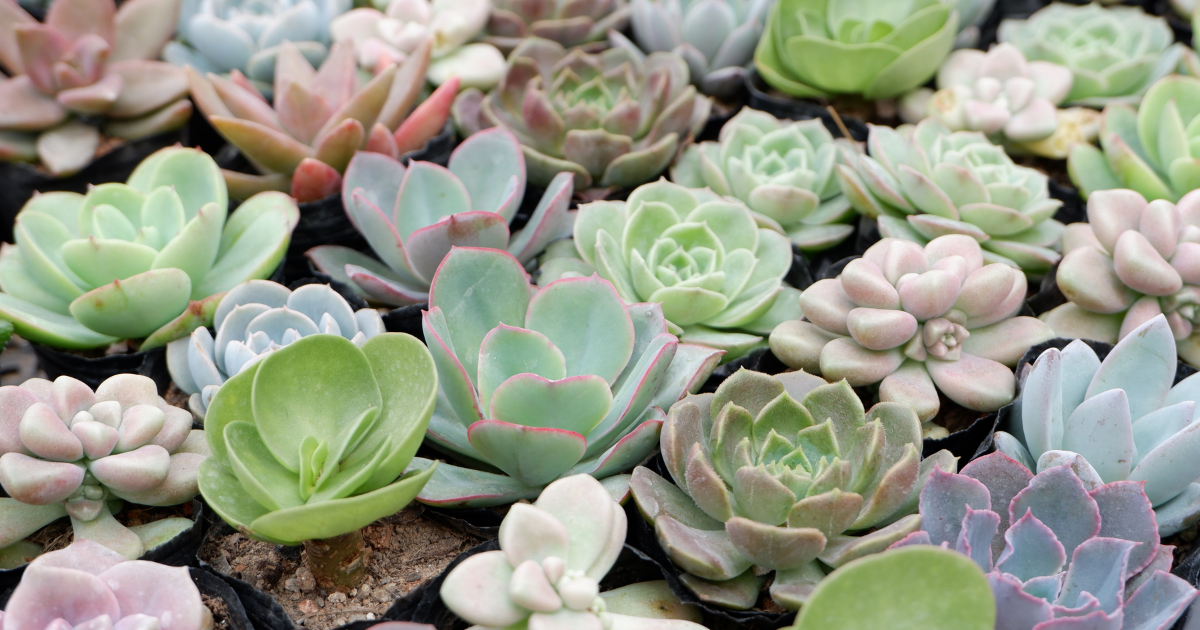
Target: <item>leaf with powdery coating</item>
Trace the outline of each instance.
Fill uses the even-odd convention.
[[[987,486],[968,476],[935,470],[927,481],[920,498],[921,528],[930,534],[931,544],[939,545],[943,543],[956,544],[959,538],[963,522],[970,510],[981,510],[990,509],[992,505]]]
[[[1004,536],[1006,546],[1004,551],[998,559],[996,566],[999,570],[1015,576],[1024,582],[1036,577],[1054,575],[1061,570],[1066,561],[1066,554],[1062,545],[1055,536],[1052,530],[1035,517],[1031,511],[1027,511],[1022,517],[1014,521]]]

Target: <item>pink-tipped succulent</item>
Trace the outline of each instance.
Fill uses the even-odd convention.
[[[286,41],[281,47],[276,64],[273,106],[236,69],[228,79],[210,73],[204,78],[192,68],[187,69],[193,97],[208,121],[262,173],[254,175],[223,171],[232,197],[240,200],[267,189],[289,192],[300,202],[316,201],[339,192],[343,173],[356,151],[365,150],[395,157],[420,149],[444,128],[459,82],[451,79],[409,115],[424,83],[432,44],[427,41],[401,65],[390,65],[364,85],[359,83],[353,43],[337,43],[316,71],[297,47]]]
[[[623,31],[629,20],[632,11],[625,0],[494,0],[494,6],[487,26],[485,40],[506,52],[511,51],[529,37],[551,40],[569,48],[603,39],[609,30]]]
[[[55,176],[68,176],[91,164],[103,135],[131,141],[180,127],[191,115],[187,79],[182,70],[155,60],[172,35],[178,11],[179,0],[130,0],[118,10],[113,0],[54,0],[43,23],[39,23],[12,1],[0,2],[0,66],[12,78],[0,78],[0,160],[38,162]]]
[[[446,168],[429,162],[413,161],[406,167],[391,157],[362,151],[352,159],[342,183],[342,201],[348,216],[370,245],[377,259],[343,246],[329,245],[315,247],[306,254],[319,270],[348,285],[362,296],[387,305],[409,305],[428,301],[431,280],[443,259],[454,246],[495,248],[509,251],[523,264],[528,263],[553,240],[569,236],[576,212],[567,210],[573,190],[571,173],[562,173],[553,180],[523,230],[510,231],[509,224],[521,206],[526,189],[525,161],[517,138],[505,129],[494,128],[471,135],[453,151]]]
[[[1094,192],[1087,200],[1088,223],[1069,224],[1063,238],[1064,257],[1057,270],[1057,285],[1070,301],[1041,316],[1062,337],[1080,337],[1114,343],[1158,315],[1165,314],[1175,338],[1180,358],[1200,366],[1200,334],[1194,329],[1200,321],[1200,192],[1187,193],[1177,205],[1161,199],[1150,202],[1133,190],[1118,189]]]
[[[908,241],[886,238],[869,248],[861,258],[850,262],[837,278],[818,281],[801,294],[800,302],[807,321],[789,320],[772,331],[770,342],[773,352],[788,365],[824,375],[826,379],[846,379],[854,387],[879,384],[879,399],[912,405],[923,422],[932,420],[940,408],[939,391],[957,404],[976,411],[995,411],[1013,400],[1017,383],[1011,369],[1030,346],[1055,336],[1049,326],[1032,317],[1015,316],[1024,303],[1027,284],[1023,272],[1001,263],[985,265],[979,244],[967,235],[946,235],[930,241],[924,248]],[[945,429],[926,424],[927,436],[945,435]]]
[[[66,630],[70,628],[205,630],[213,627],[212,613],[203,604],[200,592],[191,579],[187,567],[171,567],[148,561],[130,560],[92,541],[78,540],[65,548],[42,555],[30,563],[0,616],[4,628],[11,630]]]
[[[33,378],[21,385],[0,387],[0,484],[9,496],[0,500],[0,547],[14,544],[55,520],[69,515],[75,539],[91,539],[131,560],[193,525],[190,519],[170,518],[128,528],[113,518],[114,504],[122,500],[141,505],[170,506],[190,500],[198,493],[197,474],[209,451],[203,431],[193,430],[190,412],[167,404],[149,377],[122,373],[106,380],[94,391],[79,380],[64,376],[52,382]]]
[[[922,528],[894,546],[931,545],[949,546],[970,557],[985,571],[996,601],[996,628],[1041,630],[1080,629],[1164,630],[1171,627],[1197,595],[1196,589],[1183,579],[1170,573],[1174,547],[1161,544],[1151,504],[1138,482],[1121,481],[1100,485],[1081,480],[1068,463],[1043,469],[1036,475],[1014,460],[998,452],[969,463],[958,475],[936,470],[919,496]]]

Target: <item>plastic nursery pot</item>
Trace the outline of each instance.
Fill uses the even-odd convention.
[[[856,117],[839,114],[836,118],[831,110],[813,101],[797,99],[782,94],[770,88],[756,71],[752,69],[746,76],[745,82],[748,95],[747,103],[749,107],[766,112],[780,119],[805,120],[819,117],[834,137],[845,137],[842,126],[848,131],[851,139],[860,142],[866,142],[868,134],[868,129],[865,123]]]
[[[188,144],[186,127],[135,141],[123,142],[116,148],[100,156],[78,173],[65,177],[56,177],[30,163],[18,162],[0,162],[0,241],[13,243],[12,225],[17,214],[35,192],[71,192],[86,193],[89,186],[104,183],[126,181],[138,164],[155,151],[179,143]]]
[[[1171,6],[1170,0],[1150,0],[1151,8],[1149,12],[1164,17],[1173,31],[1177,42],[1181,42],[1191,46],[1193,37],[1193,27],[1189,21],[1179,16]]]
[[[129,373],[147,376],[154,380],[160,395],[165,394],[171,383],[170,375],[168,371],[164,346],[147,351],[117,353],[96,357],[90,357],[31,342],[33,350],[37,356],[39,365],[46,373],[48,379],[53,380],[61,376],[68,376],[80,380],[94,390],[106,379],[117,374]]]
[[[747,104],[747,91],[743,82],[738,93],[735,98],[729,101],[721,101],[713,100],[712,110],[705,125],[694,141],[698,142],[709,141],[717,141],[721,128]]]

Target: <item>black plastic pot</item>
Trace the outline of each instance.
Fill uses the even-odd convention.
[[[1066,224],[1088,221],[1086,209],[1086,202],[1081,196],[1078,190],[1072,187],[1063,185],[1051,179],[1048,185],[1050,197],[1062,201],[1062,205],[1052,218]]]
[[[428,303],[419,304],[396,308],[383,315],[384,326],[388,332],[407,333],[425,342],[422,326],[422,317],[421,313],[429,308]]]
[[[796,120],[821,119],[829,131],[836,137],[845,136],[830,110],[812,101],[797,99],[776,92],[770,88],[756,71],[752,69],[746,76],[746,86],[748,94],[747,104],[752,108],[766,112],[778,118]],[[863,142],[867,141],[868,129],[864,122],[854,117],[838,115],[854,141]]]
[[[89,186],[104,183],[126,181],[138,164],[155,151],[179,143],[187,144],[187,133],[185,128],[134,141],[126,142],[117,148],[101,156],[78,173],[67,177],[55,177],[31,164],[20,162],[0,162],[0,241],[14,243],[12,228],[16,215],[35,192],[55,192],[62,191],[86,193]]]
[[[39,365],[50,380],[64,375],[80,380],[93,389],[106,379],[117,374],[130,373],[146,376],[154,380],[160,395],[165,394],[171,383],[166,361],[165,346],[146,351],[110,355],[96,358],[91,358],[32,342],[31,345],[38,358]]]

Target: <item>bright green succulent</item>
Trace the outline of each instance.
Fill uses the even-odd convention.
[[[791,241],[780,231],[760,227],[752,211],[739,201],[720,198],[707,190],[691,190],[665,180],[637,187],[625,202],[598,201],[580,207],[574,229],[575,253],[555,249],[543,259],[539,284],[566,276],[598,274],[612,283],[624,301],[660,303],[664,315],[682,341],[724,349],[726,362],[766,343],[762,339],[780,322],[800,317],[797,291],[782,280],[792,265]]]
[[[839,244],[854,231],[847,223],[855,214],[848,199],[843,195],[834,172],[839,159],[839,145],[856,152],[848,141],[834,139],[821,120],[782,121],[766,113],[745,108],[722,127],[718,141],[690,145],[670,172],[673,181],[689,188],[708,188],[719,195],[734,196],[747,204],[760,222],[766,220],[779,226],[802,250],[817,251]]]
[[[924,84],[932,77],[952,47],[958,33],[959,17],[953,3],[936,0],[779,0],[769,15],[765,31],[755,53],[755,67],[771,87],[797,98],[824,96],[831,94],[859,94],[868,99],[894,98]]]
[[[245,281],[270,276],[282,259],[300,214],[295,200],[275,191],[254,196],[229,217],[227,189],[213,158],[196,149],[173,147],[156,152],[140,164],[125,184],[114,183],[95,186],[85,195],[65,192],[41,194],[31,199],[16,217],[14,228],[16,245],[4,245],[0,252],[0,315],[12,321],[19,336],[55,347],[78,349],[102,347],[124,338],[146,340],[141,347],[148,350],[181,336],[211,317],[218,295]]]

